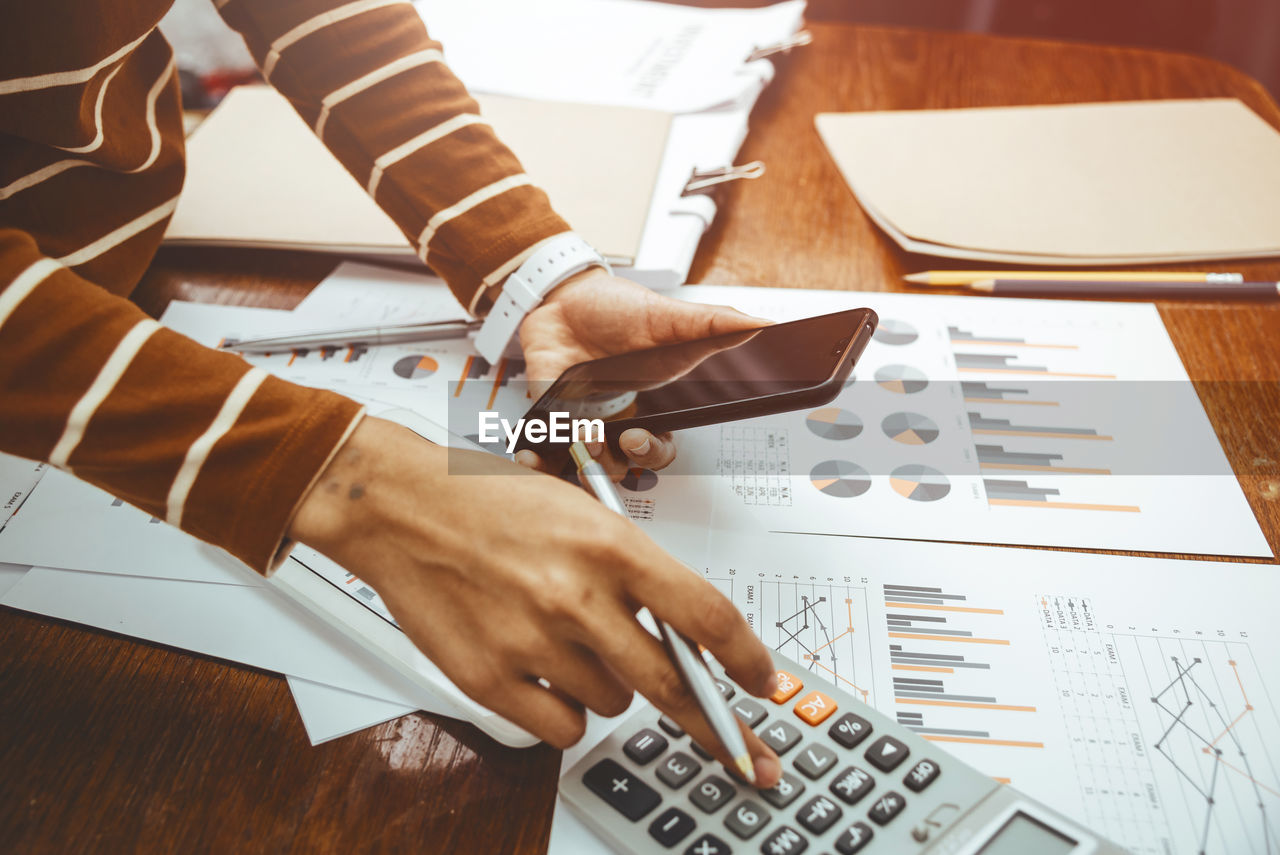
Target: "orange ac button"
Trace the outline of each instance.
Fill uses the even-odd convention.
[[[794,710],[797,715],[808,724],[816,726],[822,722],[836,711],[837,705],[833,699],[815,690],[807,694],[795,705]]]
[[[797,677],[780,669],[776,674],[778,688],[770,699],[776,704],[783,704],[796,695],[803,687],[803,682]]]

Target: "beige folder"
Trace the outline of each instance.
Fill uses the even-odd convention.
[[[188,140],[187,183],[165,237],[169,243],[250,246],[411,258],[414,254],[402,233],[319,141],[282,96],[267,86],[235,88]],[[479,95],[481,111],[503,141],[517,154],[533,182],[547,191],[555,210],[610,260],[623,265],[632,263],[638,251],[670,127],[671,114],[634,108],[584,105]]]
[[[816,127],[843,175],[867,213],[906,250],[933,255],[1013,263],[1090,265],[1262,257],[1280,254],[1280,133],[1236,99],[1210,99],[818,115]]]

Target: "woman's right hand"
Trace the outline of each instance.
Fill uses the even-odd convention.
[[[300,505],[288,535],[321,551],[377,590],[408,637],[470,697],[551,744],[563,748],[580,740],[585,726],[584,707],[609,717],[627,710],[635,689],[731,767],[731,763],[659,642],[635,618],[641,607],[712,651],[734,681],[758,697],[773,693],[776,678],[770,655],[732,603],[706,581],[660,549],[631,522],[608,511],[580,489],[493,456],[438,447],[395,423],[370,417],[363,420]],[[781,775],[777,756],[743,725],[760,787],[770,787]]]

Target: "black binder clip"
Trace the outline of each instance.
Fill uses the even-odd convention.
[[[700,194],[705,195],[710,194],[719,185],[739,180],[754,180],[765,174],[765,165],[763,161],[755,161],[746,164],[709,170],[694,169],[682,192],[681,196],[687,196]]]
[[[806,30],[799,30],[792,36],[775,44],[756,48],[747,56],[745,62],[749,63],[781,53],[787,53],[794,48],[812,44],[812,34]]]

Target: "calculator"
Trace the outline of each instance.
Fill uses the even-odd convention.
[[[718,665],[712,664],[719,688],[737,716],[780,756],[784,776],[772,789],[758,790],[731,775],[673,721],[645,703],[560,778],[560,794],[586,825],[617,852],[632,855],[725,855],[755,851],[769,855],[855,855],[1122,855],[1125,850],[951,756],[917,734],[774,652],[779,688],[770,699],[755,699],[733,684]]]

